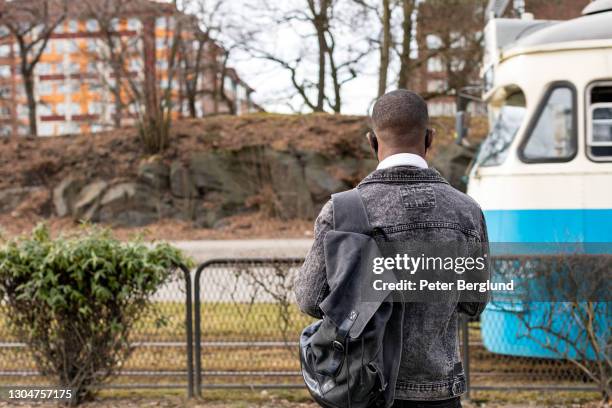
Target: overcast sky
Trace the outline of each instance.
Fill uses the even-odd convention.
[[[304,39],[313,32],[309,24],[295,21],[290,25],[277,24],[270,20],[270,14],[283,15],[282,11],[305,5],[305,0],[268,0],[267,5],[275,9],[276,13],[262,11],[267,0],[224,0],[223,7],[230,16],[228,21],[226,17],[223,23],[246,29],[250,27],[261,27],[258,37],[267,50],[287,60],[291,60],[301,53],[306,58],[301,73],[316,79],[317,60],[316,38]],[[238,49],[231,52],[230,64],[249,85],[256,90],[252,98],[268,111],[290,113],[296,110],[308,111],[308,107],[303,107],[300,97],[289,97],[294,92],[289,72],[275,63],[253,57],[248,53]],[[376,95],[377,87],[378,53],[374,52],[362,60],[358,67],[360,71],[359,76],[342,86],[342,113],[363,115],[368,113],[368,109]],[[356,30],[345,29],[341,34],[336,36],[337,49],[357,43],[356,32],[364,39],[367,35],[376,36],[380,23],[374,21]],[[345,7],[339,10],[344,14],[352,14],[354,9],[349,10]],[[396,79],[393,71],[390,75],[390,83]],[[347,0],[344,4],[355,4]],[[339,52],[338,60],[344,56]],[[338,0],[341,5],[343,0]]]

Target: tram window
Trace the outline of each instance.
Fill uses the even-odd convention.
[[[521,152],[523,161],[532,162],[567,161],[574,157],[576,153],[576,128],[575,93],[573,89],[566,85],[558,85],[548,92],[544,103],[537,111],[535,123],[532,127]]]
[[[607,161],[612,159],[612,86],[598,86],[591,89],[590,99],[589,122],[587,134],[587,143],[589,156],[594,160]]]
[[[476,160],[477,165],[482,166],[494,166],[501,165],[505,160],[508,154],[510,145],[514,139],[519,128],[523,122],[526,111],[526,106],[524,94],[520,90],[516,89],[508,95],[500,109],[489,134],[480,147]]]

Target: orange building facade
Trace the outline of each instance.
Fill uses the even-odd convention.
[[[142,100],[136,96],[148,85],[155,87],[158,99],[168,94],[171,114],[174,118],[225,113],[238,114],[260,109],[251,101],[252,89],[240,79],[235,70],[224,66],[224,49],[212,41],[205,42],[200,56],[202,63],[198,65],[197,85],[192,82],[192,102],[190,107],[186,82],[193,73],[181,72],[182,62],[171,58],[178,15],[168,4],[149,2],[156,12],[121,16],[113,20],[113,33],[121,40],[123,68],[119,71],[111,69],[110,59],[104,55],[105,46],[98,19],[83,17],[79,11],[68,12],[68,16],[54,31],[34,71],[37,130],[38,136],[52,136],[68,134],[96,132],[132,124],[144,108]],[[29,133],[26,97],[19,71],[18,46],[5,27],[0,28],[0,135],[25,135]],[[192,32],[180,31],[186,46],[180,47],[183,53],[197,48],[196,39]]]

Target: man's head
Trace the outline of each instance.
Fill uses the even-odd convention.
[[[431,144],[433,132],[428,129],[429,119],[427,105],[421,96],[414,92],[403,89],[389,92],[377,99],[372,110],[371,123],[375,136],[370,136],[370,143],[380,159],[396,153],[415,153],[424,157],[427,150]]]

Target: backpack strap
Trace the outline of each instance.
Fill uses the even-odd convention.
[[[352,232],[364,234],[369,234],[372,230],[368,217],[365,206],[357,188],[338,193],[332,195],[333,217],[333,228],[337,231]]]

